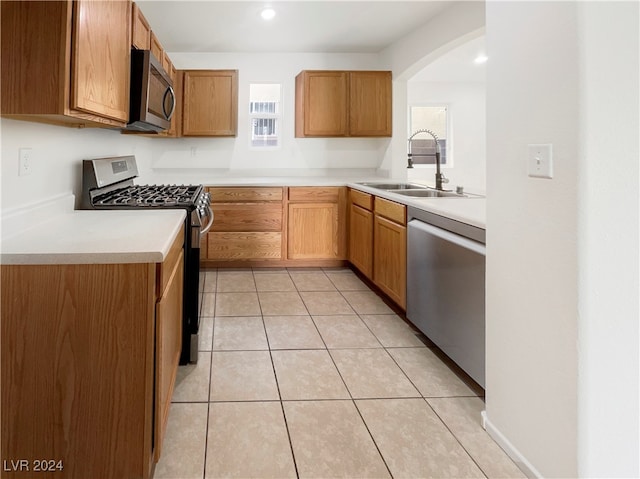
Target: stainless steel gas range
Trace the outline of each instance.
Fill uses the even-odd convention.
[[[138,170],[134,155],[86,160],[83,161],[81,209],[91,209],[100,210],[164,208],[186,209],[185,229],[183,323],[183,340],[180,364],[197,362],[198,354],[199,315],[198,306],[200,259],[200,239],[211,228],[214,218],[210,205],[210,197],[202,185],[135,185],[133,180],[138,177]]]

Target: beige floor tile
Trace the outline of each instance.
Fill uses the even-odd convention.
[[[268,316],[295,315],[306,315],[308,314],[307,310],[300,297],[299,293],[295,292],[260,292],[259,297],[263,315]]]
[[[488,434],[481,426],[481,412],[484,408],[484,402],[479,398],[429,398],[427,401],[476,462],[489,479],[498,478],[512,479],[519,478],[523,479],[527,477]]]
[[[291,272],[290,274],[298,291],[334,291],[337,289],[325,274],[324,272],[320,271],[318,272]]]
[[[256,268],[252,268],[254,274],[269,273],[288,273],[287,268],[283,267],[254,267]]]
[[[313,320],[317,327],[328,348],[332,349],[341,348],[382,348],[381,344],[357,315],[345,315],[321,316],[315,315]]]
[[[200,317],[213,317],[215,312],[216,294],[214,293],[208,293],[206,292],[201,295],[202,301],[201,299],[200,312]]]
[[[326,275],[339,291],[369,291],[369,287],[358,278],[353,272],[346,270],[347,271],[333,272],[326,272]]]
[[[348,267],[325,267],[321,269],[326,273],[353,273],[353,271]]]
[[[329,351],[350,392],[354,398],[381,398],[420,397],[419,393],[384,349],[338,349]]]
[[[207,432],[207,419],[208,403],[171,403],[166,433],[163,443],[161,457],[155,468],[154,479],[202,479],[205,462],[205,447]]]
[[[353,310],[341,294],[337,292],[301,292],[300,294],[308,310],[310,315],[333,315],[354,314]]]
[[[301,402],[284,402],[283,405],[300,478],[369,478],[390,477],[381,457],[352,401],[305,401]]]
[[[274,350],[281,349],[324,349],[325,345],[314,324],[309,315],[302,316],[264,316],[264,322],[267,333],[270,349]]]
[[[381,298],[372,291],[345,291],[343,294],[346,299],[353,308],[358,314],[392,314],[393,310],[383,302]]]
[[[213,333],[213,350],[268,350],[268,345],[264,329],[262,318],[258,316],[256,317],[215,317]]]
[[[483,474],[478,468],[471,458],[423,399],[383,399],[381,400],[361,400],[356,403],[389,469],[394,477],[435,478],[484,478]]]
[[[205,478],[296,478],[296,472],[280,402],[251,402],[249,403],[212,403],[210,407]]]
[[[419,333],[415,332],[405,321],[395,314],[389,315],[361,315],[362,320],[366,323],[369,328],[385,347],[425,347],[424,343],[419,338]]]
[[[178,368],[174,390],[172,398],[172,402],[207,402],[209,397],[209,384],[210,376],[211,352],[200,352],[197,364],[191,364],[180,366]]]
[[[304,351],[271,351],[281,396],[283,400],[330,399],[350,399],[349,394],[327,350],[308,350]]]
[[[391,348],[387,350],[402,369],[425,397],[475,396],[474,392],[459,378],[428,348]]]
[[[201,281],[201,287],[202,291],[207,292],[216,292],[217,278],[217,270],[205,270],[200,273],[204,273],[204,277]]]
[[[243,293],[220,293],[216,294],[216,316],[247,316],[260,315],[261,313],[260,306],[258,299],[257,293],[253,292],[245,292]]]
[[[256,291],[256,287],[253,274],[251,271],[218,271],[216,292],[249,292]]]
[[[225,352],[212,352],[211,380],[210,401],[227,401],[278,400],[279,396],[269,351],[229,351]]]
[[[285,269],[284,273],[258,273],[254,274],[256,286],[258,291],[281,292],[292,291],[296,291],[295,286],[289,275]]]
[[[213,335],[214,317],[200,317],[199,342],[199,351],[211,351],[212,349]]]

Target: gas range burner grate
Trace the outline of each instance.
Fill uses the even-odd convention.
[[[97,196],[93,198],[93,206],[98,207],[112,206],[119,207],[170,207],[191,206],[195,204],[198,198],[200,192],[201,186],[153,185],[142,185],[138,186],[130,186],[111,191]]]

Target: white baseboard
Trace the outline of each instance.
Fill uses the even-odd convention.
[[[486,431],[528,477],[532,479],[543,479],[542,475],[502,433],[502,432],[493,425],[487,416],[486,411],[481,411],[482,425]]]

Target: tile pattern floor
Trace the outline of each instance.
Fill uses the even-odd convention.
[[[526,477],[480,426],[480,411],[485,407],[475,388],[442,361],[427,339],[398,316],[349,269],[313,269],[206,270],[202,272],[200,357],[197,364],[179,367],[162,457],[156,468],[155,478],[323,478],[428,478],[522,478]]]

